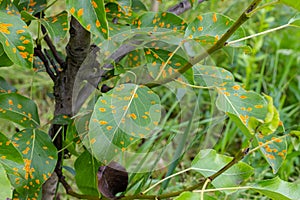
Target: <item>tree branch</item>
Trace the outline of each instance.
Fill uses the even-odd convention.
[[[46,71],[52,80],[53,81],[57,80],[56,79],[56,76],[55,75],[51,69],[49,65],[49,63],[47,59],[43,53],[41,49],[41,46],[39,45],[35,48],[34,49],[34,55],[38,57],[43,61]]]
[[[41,26],[42,32],[45,35],[44,40],[45,40],[53,55],[55,59],[60,66],[60,67],[64,69],[65,67],[65,62],[63,60],[59,55],[57,49],[56,51],[56,47],[53,44],[49,36],[45,27],[43,26]]]
[[[191,9],[192,5],[191,6],[190,0],[185,0],[183,1],[178,4],[174,6],[169,9],[168,8],[168,12],[170,12],[174,14],[179,15],[190,9]],[[198,0],[198,4],[202,3],[206,0]]]

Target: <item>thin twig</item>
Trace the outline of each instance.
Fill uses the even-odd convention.
[[[44,40],[45,40],[52,53],[54,57],[57,62],[58,64],[59,62],[60,67],[64,69],[65,67],[65,63],[63,59],[62,59],[58,53],[58,51],[57,51],[55,46],[53,44],[49,36],[45,27],[43,26],[41,26],[42,32],[45,36],[44,35]]]
[[[43,61],[46,71],[52,80],[54,81],[56,80],[56,76],[55,75],[51,69],[50,67],[47,59],[39,47],[39,44],[37,48],[34,48],[34,55],[37,56]]]
[[[285,28],[290,26],[290,24],[284,24],[284,25],[271,29],[258,33],[248,36],[246,36],[246,37],[231,41],[230,41],[225,45],[227,46],[231,45],[235,43],[236,43],[249,39],[262,35],[272,32]]]
[[[50,62],[53,67],[56,74],[57,76],[59,73],[59,71],[57,67],[55,62],[54,61],[50,56],[46,49],[44,49],[44,52],[46,56]]]

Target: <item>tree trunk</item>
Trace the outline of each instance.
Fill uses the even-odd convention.
[[[56,77],[54,81],[54,85],[55,107],[54,116],[63,115],[72,116],[76,113],[72,113],[72,100],[73,88],[77,72],[88,53],[90,48],[90,33],[84,29],[76,19],[72,17],[70,24],[70,38],[66,50],[67,56],[65,65],[63,71],[59,73]],[[58,186],[59,177],[61,176],[62,164],[63,152],[58,153],[58,160],[56,166],[55,171],[49,179],[43,184],[42,191],[42,200],[50,200],[55,198],[56,190]],[[59,151],[62,147],[63,130],[67,129],[61,129],[61,125],[53,124],[49,130],[49,134],[52,138],[55,136],[54,144]]]

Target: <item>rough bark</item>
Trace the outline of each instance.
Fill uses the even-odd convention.
[[[90,47],[90,33],[84,29],[76,19],[72,17],[70,24],[70,38],[66,50],[67,54],[66,63],[62,72],[61,72],[55,77],[54,84],[55,107],[54,116],[63,115],[71,116],[75,113],[72,113],[72,97],[76,75],[82,63],[86,57],[89,51]],[[50,200],[55,198],[56,189],[58,184],[58,176],[61,171],[62,166],[62,162],[63,152],[60,152],[58,156],[58,161],[56,166],[55,171],[49,179],[44,183],[43,188],[43,200]],[[53,124],[49,130],[49,134],[52,138],[55,137],[54,144],[59,151],[62,147],[63,129],[61,129],[61,125]]]

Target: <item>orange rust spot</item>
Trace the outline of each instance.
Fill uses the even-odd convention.
[[[82,8],[78,10],[77,13],[78,17],[82,16],[84,12],[84,9]]]
[[[10,34],[10,32],[8,28],[9,27],[14,26],[11,24],[0,23],[0,31],[1,33]]]
[[[199,31],[203,31],[203,27],[202,26],[198,27],[197,31],[198,30]]]
[[[108,130],[110,130],[114,127],[110,126],[107,126],[106,129]]]
[[[203,20],[203,18],[200,14],[199,16],[196,17],[201,21]]]
[[[99,108],[99,111],[102,112],[106,112],[106,109],[104,108]]]
[[[90,31],[91,25],[89,23],[86,28],[89,32]]]
[[[132,114],[131,112],[130,117],[135,120],[137,119],[137,116],[133,113]]]
[[[214,13],[212,19],[214,23],[217,22],[217,17],[216,13]]]
[[[240,88],[240,86],[238,85],[236,85],[232,87],[234,90],[239,90]]]
[[[13,101],[12,100],[8,100],[9,105],[13,105]]]
[[[96,142],[96,139],[94,138],[90,140],[90,143],[93,144]]]
[[[98,7],[98,6],[96,2],[94,1],[92,1],[91,3],[95,9],[96,8]]]
[[[99,124],[104,125],[108,124],[108,122],[106,121],[99,121]]]
[[[25,59],[26,57],[27,59],[28,53],[29,52],[20,52],[18,53],[22,56],[21,57]]]
[[[242,99],[246,99],[247,97],[248,96],[241,95],[240,98]]]
[[[24,44],[29,44],[30,42],[31,41],[27,39],[22,42]]]
[[[255,105],[254,107],[258,109],[263,108],[263,105]]]
[[[99,20],[96,20],[96,26],[97,28],[101,26],[101,24]]]
[[[253,108],[249,107],[247,109],[248,112],[252,111],[252,109]]]

